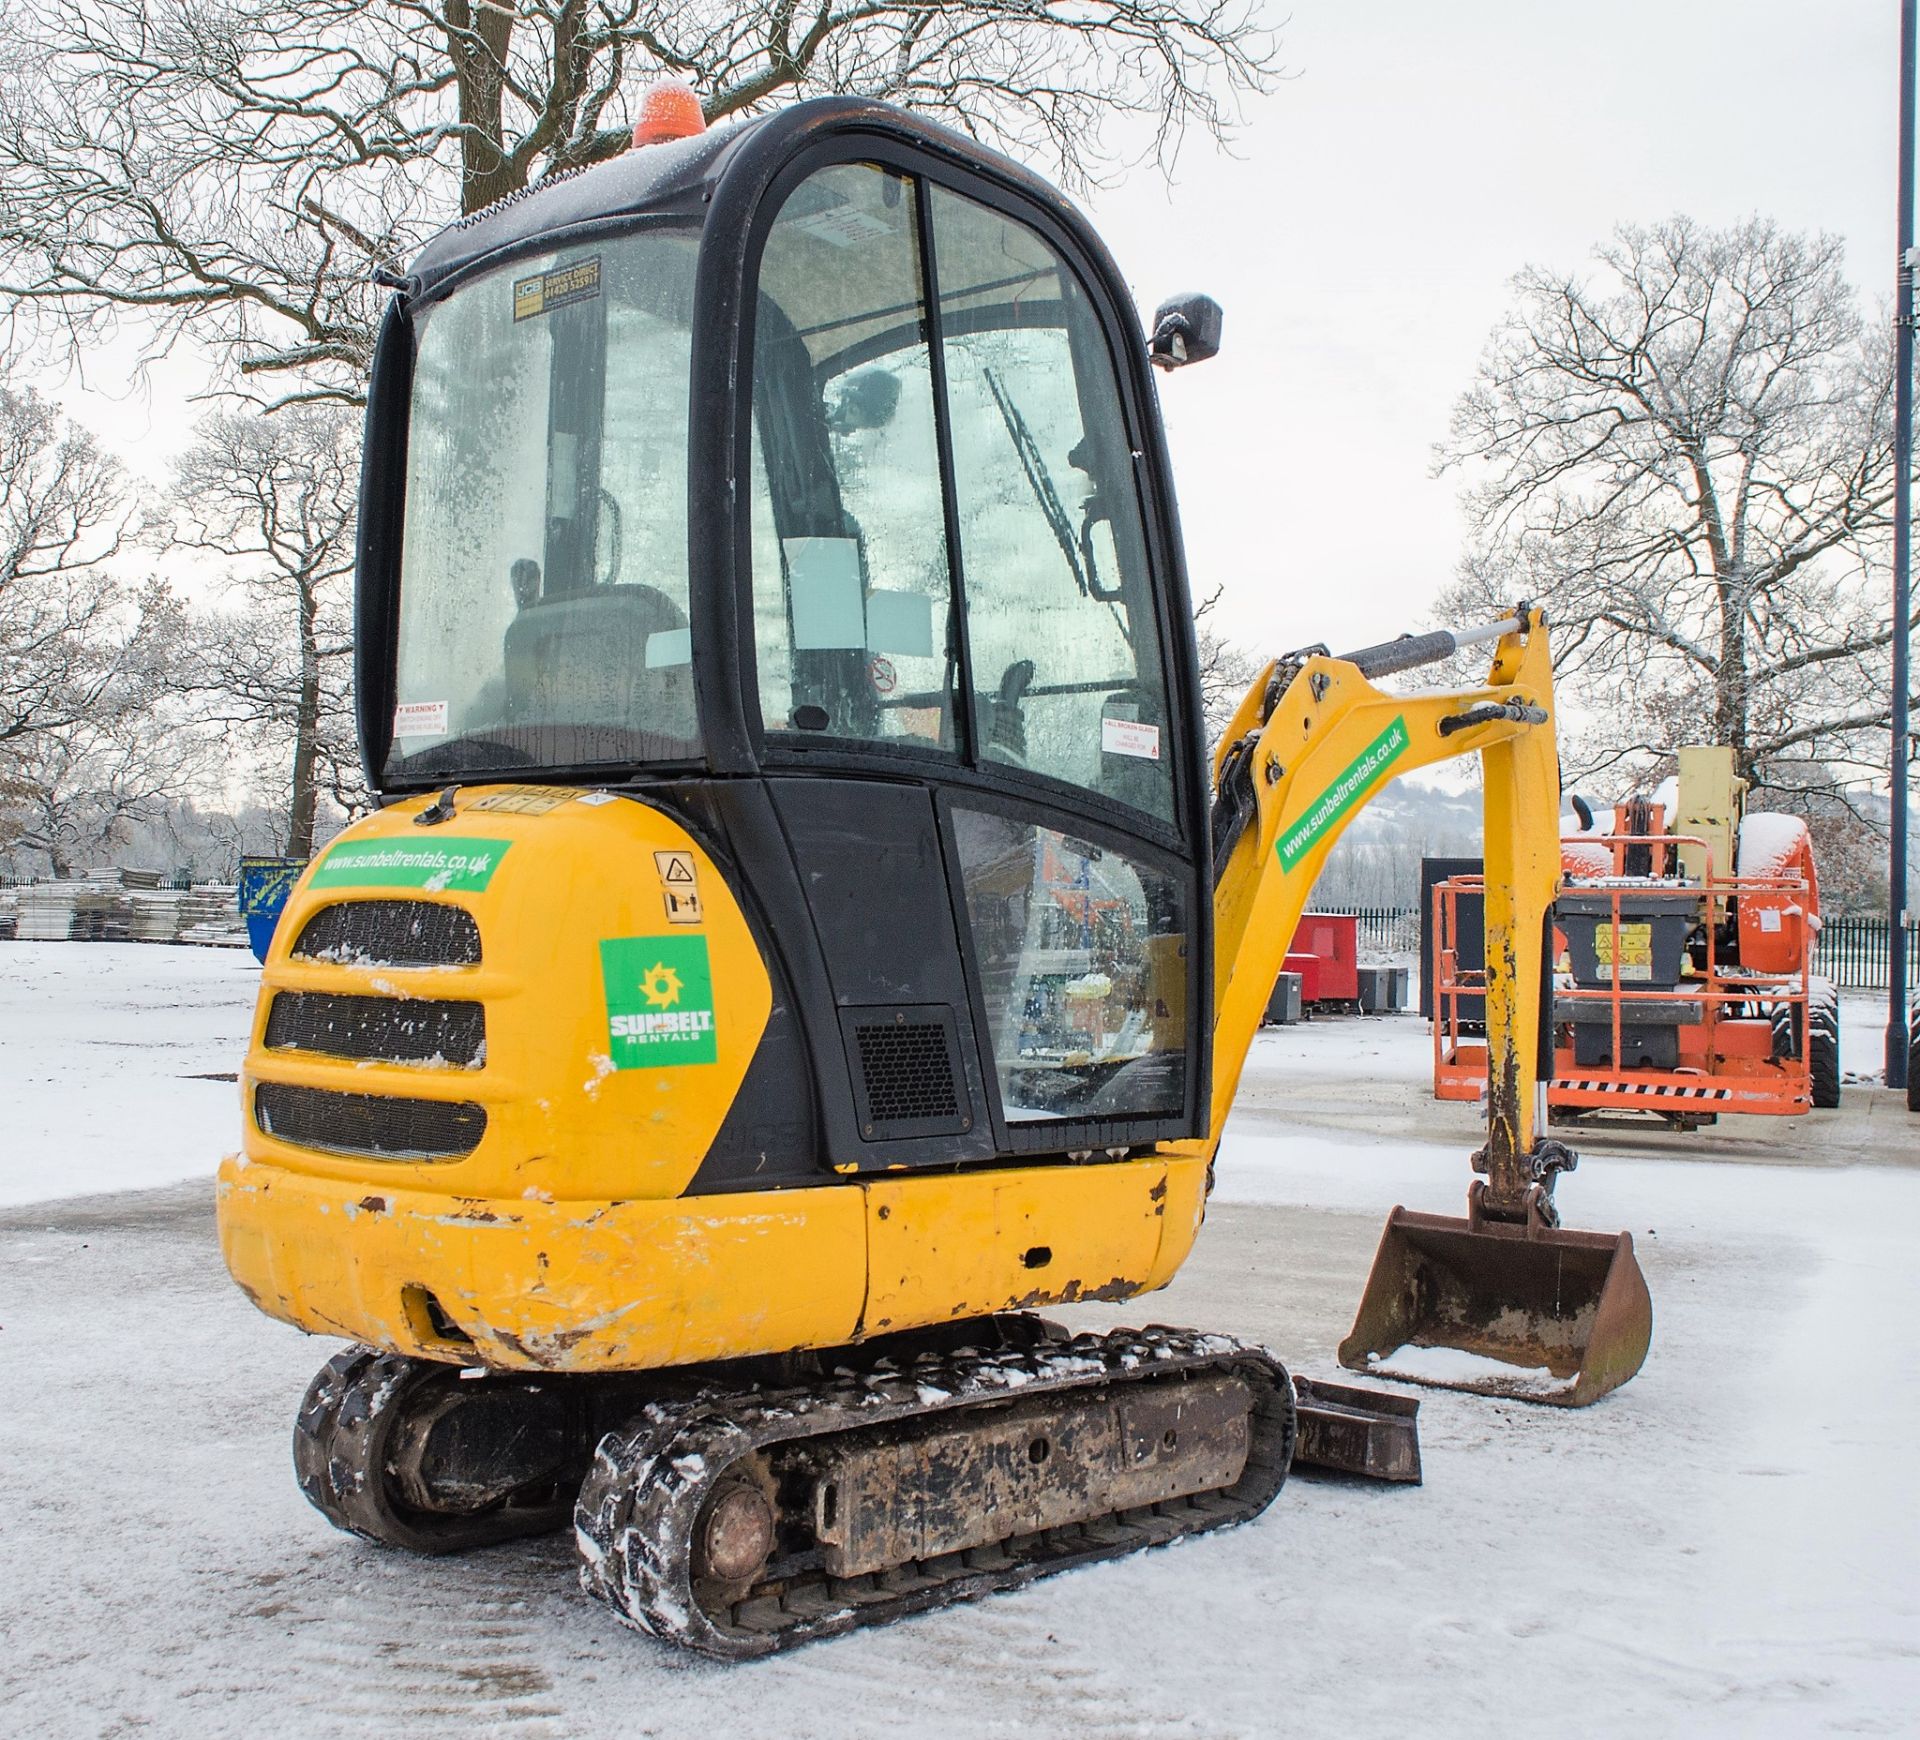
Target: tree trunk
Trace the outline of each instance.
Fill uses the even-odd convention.
[[[516,20],[512,13],[491,6],[473,7],[468,0],[449,0],[447,46],[456,75],[459,121],[464,130],[462,137],[462,214],[470,214],[521,188],[526,180],[523,167],[515,163],[503,147],[503,70]]]
[[[1744,575],[1737,571],[1720,576],[1717,587],[1720,609],[1720,655],[1714,675],[1714,743],[1733,748],[1736,775],[1752,778],[1752,752],[1749,736],[1750,699],[1747,648]]]
[[[310,577],[302,575],[299,590],[300,678],[292,768],[292,790],[286,856],[297,858],[311,857],[317,804],[316,770],[320,721],[320,678],[317,626],[319,603]]]

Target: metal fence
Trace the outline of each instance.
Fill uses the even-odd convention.
[[[1842,988],[1884,990],[1888,987],[1888,924],[1885,919],[1868,917],[1826,918],[1817,945],[1812,970]],[[1417,953],[1420,945],[1420,914],[1416,907],[1367,907],[1315,903],[1312,911],[1356,916],[1361,948],[1390,953]],[[1920,920],[1907,921],[1906,968],[1909,989],[1920,992]]]
[[[1316,913],[1356,917],[1358,921],[1358,943],[1361,948],[1380,952],[1413,954],[1419,951],[1420,914],[1417,907],[1360,907],[1345,905],[1316,903],[1309,909]]]
[[[1812,970],[1841,987],[1886,990],[1889,984],[1889,923],[1886,919],[1863,917],[1825,918],[1817,943]],[[1910,989],[1920,990],[1920,921],[1909,920],[1905,926],[1907,984]]]

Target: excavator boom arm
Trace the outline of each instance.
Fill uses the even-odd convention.
[[[1326,857],[1350,821],[1395,778],[1421,767],[1479,753],[1483,767],[1486,871],[1487,1018],[1490,1065],[1489,1193],[1495,1212],[1521,1213],[1538,1132],[1538,1046],[1547,918],[1557,883],[1559,794],[1549,644],[1542,614],[1524,608],[1499,629],[1487,681],[1474,688],[1405,695],[1384,692],[1370,677],[1440,659],[1492,631],[1417,637],[1340,658],[1317,652],[1271,664],[1247,692],[1216,757],[1215,992],[1209,1155],[1217,1145],[1245,1060],[1287,949]]]

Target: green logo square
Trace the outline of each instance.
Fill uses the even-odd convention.
[[[703,934],[605,939],[600,944],[611,1059],[616,1069],[645,1068],[714,1063],[718,1056],[707,940]]]

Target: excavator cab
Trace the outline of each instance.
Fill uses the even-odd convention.
[[[1137,1146],[1204,1130],[1209,950],[1205,794],[1190,611],[1144,345],[1111,262],[1080,216],[1021,169],[875,105],[827,101],[720,134],[650,146],[451,231],[424,253],[389,318],[374,381],[358,672],[370,776],[386,796],[504,780],[641,788],[716,839],[765,923],[776,1015],[745,1085],[778,1149],[735,1142],[707,1156],[701,1185],[775,1181]]]

